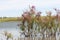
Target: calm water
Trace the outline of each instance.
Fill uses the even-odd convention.
[[[1,23],[0,21],[0,39],[2,37],[3,38],[2,34],[3,36],[3,32],[6,31],[7,31],[12,33],[14,37],[18,37],[19,35],[19,31],[20,31],[17,25],[21,23],[17,21],[18,22],[3,22]]]
[[[19,29],[17,25],[21,23],[22,22],[15,21],[17,22],[11,21],[13,22],[3,22],[1,23],[0,21],[0,39],[1,40],[1,38],[3,38],[4,37],[3,32],[6,31],[11,32],[15,38],[19,37],[19,31],[22,31],[20,30]],[[57,34],[56,38],[57,36],[57,40],[59,39],[59,36]],[[5,40],[4,38],[3,40]],[[58,32],[57,31],[57,33],[58,33]]]

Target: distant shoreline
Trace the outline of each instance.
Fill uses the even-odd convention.
[[[23,18],[17,17],[2,17],[4,18],[0,17],[0,22],[5,22],[16,21],[21,21],[22,19]]]
[[[21,17],[0,17],[0,22],[5,22],[16,21],[22,21],[24,19]],[[49,16],[46,16],[41,16],[42,19],[45,17],[45,18]],[[52,16],[50,17],[55,18],[57,16]]]

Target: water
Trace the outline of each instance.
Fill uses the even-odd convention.
[[[4,31],[7,31],[12,33],[14,38],[20,37],[20,35],[19,31],[22,31],[20,30],[19,29],[17,25],[21,23],[21,22],[18,21],[14,22],[16,21],[13,21],[9,22],[0,22],[0,40],[4,39],[2,40],[5,40]],[[58,32],[57,32],[56,36],[57,35],[56,38],[58,39],[56,40],[59,40],[60,36],[60,35],[58,35],[57,34],[58,34]],[[1,38],[2,38],[2,39],[1,39]]]
[[[4,37],[3,33],[4,35],[4,31],[8,31],[8,32],[12,33],[15,38],[18,37],[19,37],[19,31],[20,31],[17,25],[21,23],[17,21],[16,22],[12,21],[13,22],[0,22],[0,38],[3,38]]]

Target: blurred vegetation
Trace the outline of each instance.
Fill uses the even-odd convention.
[[[25,11],[25,12],[23,12],[22,17],[0,17],[0,22],[9,22],[9,21],[21,21],[22,23],[20,25],[18,25],[21,30],[24,31],[24,34],[26,32],[26,28],[28,30],[28,34],[30,38],[30,35],[32,35],[32,33],[34,33],[35,36],[37,32],[42,34],[43,37],[42,40],[44,40],[44,36],[46,35],[44,33],[46,31],[47,33],[48,33],[49,36],[53,35],[55,37],[55,40],[56,40],[56,33],[58,28],[60,28],[60,16],[59,15],[60,14],[60,11],[58,9],[54,9],[56,11],[57,14],[55,16],[52,16],[52,12],[51,11],[48,11],[46,12],[47,15],[46,16],[41,16],[42,12],[39,11],[39,12],[36,12],[36,10],[35,10],[35,6],[33,6],[29,9],[29,11]],[[11,34],[9,34],[8,38],[10,37]],[[47,32],[47,31],[49,31]],[[31,33],[31,32],[33,32]],[[49,33],[48,32],[49,32]]]
[[[19,17],[0,17],[0,22],[4,22],[15,21],[21,21],[23,19]]]

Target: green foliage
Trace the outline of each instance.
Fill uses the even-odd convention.
[[[25,27],[23,25],[19,28],[23,31],[25,30]]]

